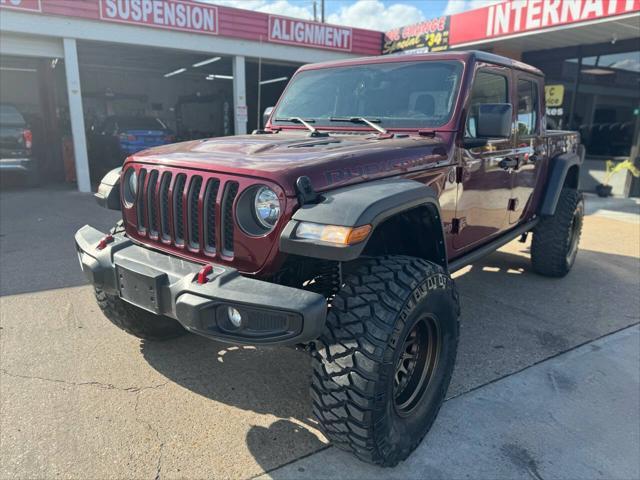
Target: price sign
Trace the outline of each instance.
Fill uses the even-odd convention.
[[[545,95],[546,103],[547,107],[561,107],[563,104],[565,87],[561,84],[556,85],[549,85],[545,86]]]

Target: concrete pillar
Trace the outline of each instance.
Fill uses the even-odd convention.
[[[233,79],[234,119],[235,135],[247,134],[247,117],[246,94],[245,67],[245,56],[233,56]]]
[[[85,130],[80,81],[76,39],[64,38],[63,43],[68,100],[75,160],[75,166],[78,190],[81,192],[91,192],[91,187]]]

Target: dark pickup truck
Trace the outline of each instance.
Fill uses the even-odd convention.
[[[295,74],[264,128],[249,135],[187,142],[154,148],[129,156],[122,168],[105,176],[96,197],[105,207],[122,210],[123,220],[108,234],[85,225],[74,237],[82,269],[94,285],[98,304],[112,323],[141,339],[167,339],[188,331],[220,341],[259,345],[302,345],[311,352],[313,367],[311,391],[314,411],[324,433],[336,445],[368,461],[389,467],[408,457],[430,428],[444,399],[455,363],[459,332],[459,299],[451,273],[514,239],[532,233],[531,254],[533,271],[556,278],[567,274],[575,261],[583,219],[583,200],[577,188],[583,154],[578,133],[545,130],[543,74],[534,67],[480,51],[356,59],[304,66]]]

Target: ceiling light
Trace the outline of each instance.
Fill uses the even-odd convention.
[[[194,64],[193,63],[192,67],[196,68],[221,60],[221,57],[213,57]]]
[[[210,74],[205,77],[206,80],[223,79],[232,80],[234,76],[226,75]]]
[[[599,68],[595,68],[581,69],[581,73],[585,74],[598,75],[610,75],[615,73],[614,71],[609,69]]]
[[[168,78],[172,76],[180,74],[186,71],[187,69],[185,68],[181,68],[171,72],[164,75],[165,78]]]
[[[279,77],[277,78],[266,80],[259,82],[260,85],[270,84],[273,83],[287,81],[288,79],[288,77]]]

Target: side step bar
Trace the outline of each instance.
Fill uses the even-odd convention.
[[[528,232],[535,227],[539,220],[538,218],[537,218],[527,223],[519,226],[486,244],[481,246],[470,252],[449,262],[449,273],[453,273],[469,264],[470,264],[491,253],[520,236],[524,233]]]

